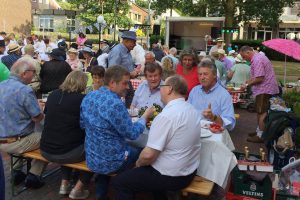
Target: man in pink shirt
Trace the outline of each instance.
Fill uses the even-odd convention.
[[[243,87],[252,86],[252,91],[255,98],[255,104],[257,114],[258,126],[256,133],[250,133],[247,141],[257,143],[263,143],[263,140],[261,138],[262,133],[265,127],[264,120],[267,115],[267,112],[269,108],[269,100],[273,94],[279,94],[279,90],[276,78],[271,61],[264,55],[255,52],[251,47],[247,46],[243,46],[240,50],[241,56],[246,60],[251,62],[251,66],[250,73],[251,77],[250,80],[247,80]]]

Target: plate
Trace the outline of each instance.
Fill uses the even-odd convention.
[[[213,133],[207,129],[201,128],[201,136],[200,137],[202,138],[209,137],[213,135]]]

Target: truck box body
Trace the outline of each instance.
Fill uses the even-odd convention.
[[[206,51],[207,49],[205,38],[206,35],[210,35],[214,40],[218,37],[222,37],[221,30],[224,25],[225,17],[166,17],[166,34],[165,43],[169,45],[170,48],[175,47],[180,50],[192,47],[199,51],[201,50]]]

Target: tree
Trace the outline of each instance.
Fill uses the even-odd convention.
[[[97,18],[102,12],[102,7],[101,5],[102,1],[103,1],[103,9],[104,17],[106,21],[107,25],[114,25],[115,16],[116,18],[116,25],[122,28],[128,28],[134,23],[125,15],[127,15],[129,8],[129,7],[128,3],[121,3],[120,0],[111,0],[107,1],[100,0],[68,0],[67,3],[78,10],[80,10],[80,14],[78,16],[85,24],[86,25],[91,25],[97,22]],[[115,15],[115,8],[116,9],[116,17]]]

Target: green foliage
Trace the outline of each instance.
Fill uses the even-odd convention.
[[[164,44],[165,40],[166,39],[162,36],[158,35],[151,35],[150,38],[150,44],[152,45],[154,43],[159,42],[157,41],[161,40],[161,44]]]
[[[144,0],[135,0],[135,3],[139,6],[143,8],[148,8],[148,1]]]
[[[127,3],[121,3],[117,0],[117,4],[115,4],[115,0],[108,1],[90,0],[68,0],[68,3],[72,5],[72,7],[79,9],[81,11],[78,17],[83,21],[85,25],[92,25],[97,22],[97,18],[102,12],[102,8],[101,3],[103,3],[103,7],[104,19],[105,19],[108,26],[113,25],[114,23],[114,17],[115,7],[116,9],[116,24],[121,28],[126,28],[130,27],[133,23],[126,15],[127,15],[129,8],[129,4]]]
[[[295,110],[296,108],[298,112],[299,107],[298,102],[300,102],[300,92],[292,91],[290,92],[286,92],[283,94],[283,98],[287,106],[293,108],[294,104],[297,103],[295,106]]]
[[[293,6],[295,1],[296,0],[267,0],[269,1],[261,0],[237,0],[239,6],[240,12],[240,13],[237,17],[238,21],[243,21],[247,22],[251,20],[257,20],[260,25],[264,25],[272,27],[277,27],[279,22],[279,18],[283,12],[283,7],[289,6]]]

